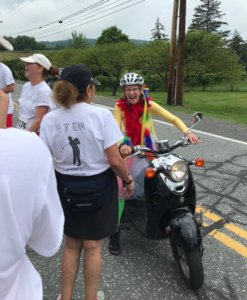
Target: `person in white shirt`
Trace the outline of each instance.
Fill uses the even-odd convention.
[[[115,232],[117,228],[118,199],[118,189],[116,175],[123,179],[126,185],[126,197],[130,196],[133,192],[134,188],[131,177],[119,152],[117,143],[124,137],[110,111],[104,108],[98,107],[91,104],[95,91],[95,85],[100,83],[93,78],[90,69],[84,64],[66,66],[61,73],[60,80],[56,82],[53,88],[54,99],[61,107],[45,115],[41,123],[40,136],[48,147],[52,154],[57,177],[59,195],[63,206],[65,217],[65,246],[61,266],[61,296],[57,299],[71,300],[74,286],[80,263],[80,258],[83,252],[83,270],[85,286],[85,300],[96,300],[101,268],[101,240]]]
[[[58,68],[53,67],[51,63],[47,57],[41,54],[32,54],[34,55],[24,58],[20,58],[25,64],[25,75],[30,81],[24,84],[20,95],[19,102],[19,113],[17,125],[17,128],[35,132],[39,135],[40,124],[45,114],[55,108],[52,98],[52,93],[51,89],[48,85],[45,80],[49,76],[58,76]]]
[[[13,123],[13,114],[14,108],[11,93],[12,92],[14,91],[16,87],[14,78],[13,77],[12,72],[8,66],[1,62],[0,63],[0,88],[4,93],[8,94],[9,100],[9,104],[7,116],[6,127],[12,127]]]
[[[0,300],[43,300],[42,280],[39,274],[33,266],[26,253],[26,244],[39,254],[43,256],[49,257],[55,254],[60,248],[63,237],[64,216],[58,194],[52,158],[47,148],[42,141],[36,134],[19,130],[15,128],[10,128],[6,129],[0,129],[0,164],[1,168],[0,177],[0,233],[1,239],[0,262]]]
[[[4,64],[0,62],[0,128],[12,127],[13,113],[13,105],[11,96],[10,92],[14,91],[15,89],[15,82],[13,78],[11,70]],[[13,47],[10,42],[7,41],[4,37],[0,37],[0,47],[1,47],[8,51],[13,51]],[[6,109],[7,106],[7,111]]]

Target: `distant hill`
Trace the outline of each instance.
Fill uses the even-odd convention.
[[[65,40],[51,41],[53,42],[47,41],[42,41],[47,47],[48,48],[52,49],[53,48],[64,47],[68,45],[69,41],[69,39]],[[130,39],[130,43],[131,42],[137,45],[141,45],[146,43],[149,41],[144,40]],[[87,39],[90,45],[94,45],[96,43],[96,39]]]
[[[54,48],[60,46],[64,47],[65,46],[68,44],[69,40],[59,40],[55,41],[51,41],[53,42],[47,41],[40,41],[45,44],[47,48]]]

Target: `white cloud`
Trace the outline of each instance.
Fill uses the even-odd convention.
[[[0,0],[0,22],[1,34],[14,36],[19,35],[29,35],[33,36],[38,40],[55,40],[71,38],[71,32],[75,29],[78,33],[82,33],[88,38],[97,38],[105,28],[115,25],[132,39],[139,39],[150,40],[151,36],[151,31],[154,27],[156,19],[159,17],[162,24],[165,26],[166,34],[170,36],[172,18],[173,0],[145,0],[139,3],[138,2],[143,0],[117,0],[103,1],[105,4],[92,9],[77,17],[77,23],[71,25],[72,18],[65,20],[61,23],[57,22],[61,19],[86,8],[101,1],[91,0],[77,0],[73,1],[69,0],[7,0],[9,1]],[[245,20],[247,13],[247,7],[244,0],[222,0],[220,10],[226,14],[222,20],[228,23],[229,27],[224,28],[233,31],[236,29],[244,39],[247,39],[247,29],[245,25]],[[195,6],[201,3],[199,0],[187,0],[187,17],[186,26],[190,25]],[[106,11],[100,14],[99,7]],[[112,10],[108,8],[119,5],[119,6]],[[112,11],[121,10],[123,10],[112,14]],[[134,5],[124,10],[128,5]],[[110,16],[99,18],[107,14]],[[40,28],[30,31],[26,30]],[[74,27],[79,24],[82,25]]]

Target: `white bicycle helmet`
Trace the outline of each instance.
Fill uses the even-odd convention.
[[[143,85],[144,83],[144,79],[139,75],[135,73],[128,73],[124,75],[120,80],[120,86],[125,87],[123,86],[134,85]]]

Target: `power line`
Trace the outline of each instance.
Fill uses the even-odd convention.
[[[87,7],[77,11],[64,17],[62,17],[56,20],[37,27],[13,33],[7,33],[11,36],[39,30],[38,36],[37,38],[45,37],[69,30],[77,27],[83,25],[93,22],[121,11],[145,1],[146,0],[142,0],[137,2],[130,5],[127,5],[130,1],[131,2],[136,0],[131,0],[125,1],[116,5],[113,5],[123,0],[116,0],[111,3],[107,3],[112,0],[101,0]],[[126,4],[127,6],[117,10],[117,8]],[[60,23],[54,27],[48,28],[52,25]],[[40,29],[44,29],[42,28],[47,27],[47,28],[40,33]],[[115,9],[115,10],[109,13],[106,12]],[[92,19],[85,22],[83,21],[90,19]],[[69,21],[67,22],[63,24],[64,21]],[[58,32],[56,30],[59,28]],[[84,17],[82,18],[83,13]]]
[[[64,24],[63,28],[64,29],[57,32],[62,32],[66,30],[70,29],[86,24],[104,17],[104,16],[99,17],[87,22],[81,22],[94,17],[108,11],[126,4],[129,2],[136,1],[134,0],[129,0],[122,3],[121,3],[117,5],[109,7],[107,4],[104,8],[108,7],[107,9],[102,9],[94,10],[95,11],[91,12],[91,15],[87,14],[86,17],[73,20],[72,20],[68,23]],[[57,28],[61,29],[61,26],[57,26],[54,28],[49,29],[45,32],[40,34],[44,34],[47,32],[51,32],[57,29]],[[119,0],[117,0],[110,4],[111,5],[117,2],[119,2]],[[111,13],[106,15],[107,16],[113,14],[114,12]],[[94,13],[98,11],[100,12],[96,13]],[[132,6],[136,4],[131,5]],[[144,1],[146,0],[142,0]],[[119,9],[118,11],[120,11]],[[79,25],[78,23],[79,21]],[[56,31],[55,33],[57,33]]]
[[[87,13],[87,15],[86,17],[82,19],[82,18],[80,15],[79,17],[64,24],[64,27],[74,24],[80,21],[88,19],[97,15],[97,14],[93,14],[98,11],[98,14],[104,12],[109,10],[110,9],[114,8],[115,7],[111,7],[105,10],[103,10],[104,8],[108,7],[117,2],[122,1],[120,0],[113,1],[114,2],[104,6],[103,9],[101,8],[97,9],[92,12]],[[57,26],[49,29],[45,32],[50,32],[56,30],[58,28],[62,29],[61,28],[61,25],[59,25]],[[130,0],[126,2],[133,1],[134,0]],[[118,5],[119,6],[114,6],[116,7],[120,6]],[[43,34],[42,31],[41,34]],[[124,4],[119,4],[122,5]]]
[[[95,21],[111,15],[124,10],[128,8],[138,4],[145,1],[146,0],[141,0],[133,4],[127,6],[123,8],[112,12],[113,13],[106,14],[100,17],[94,19],[87,22],[81,23],[71,27],[66,28],[66,29],[54,32],[49,34],[38,36],[35,38],[41,38],[53,35],[57,33],[63,32],[67,30],[75,28],[81,25],[84,25]],[[134,0],[128,0],[130,1],[126,1],[129,2]]]
[[[14,35],[21,34],[32,31],[46,27],[59,22],[73,17],[79,14],[86,12],[86,11],[91,9],[98,5],[101,5],[105,3],[111,1],[109,0],[102,0],[85,8],[65,17],[61,18],[58,19],[49,23],[33,28],[17,32],[7,34],[10,35]]]

